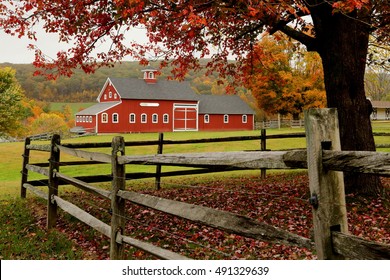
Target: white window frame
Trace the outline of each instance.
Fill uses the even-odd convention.
[[[159,114],[156,113],[152,114],[152,123],[158,123],[158,115]]]
[[[242,115],[242,123],[247,123],[248,119],[246,114]]]
[[[205,114],[204,117],[204,123],[209,123],[210,122],[210,118],[209,114]]]
[[[147,115],[148,114],[145,113],[141,114],[141,123],[147,123]]]
[[[93,120],[92,116],[89,116],[89,123],[92,123]]]
[[[163,123],[169,123],[169,114],[164,114],[163,117]]]
[[[112,91],[109,91],[109,98],[112,98]]]
[[[106,113],[102,113],[101,118],[101,122],[104,123],[108,123],[108,114]]]
[[[119,114],[117,113],[113,113],[112,116],[112,123],[119,123]]]
[[[229,115],[227,114],[225,114],[223,118],[223,122],[225,123],[229,123]]]
[[[129,116],[129,123],[136,123],[136,114],[134,113],[130,113]]]

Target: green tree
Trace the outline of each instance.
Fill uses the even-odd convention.
[[[368,71],[365,76],[365,87],[367,95],[372,101],[378,101],[387,100],[390,96],[390,74],[386,71],[382,69],[381,69],[377,71]]]
[[[7,135],[16,136],[20,133],[21,125],[20,121],[25,118],[25,111],[22,105],[22,100],[24,97],[20,86],[17,81],[15,77],[15,70],[9,67],[0,68],[0,135]]]

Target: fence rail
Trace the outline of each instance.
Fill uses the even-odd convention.
[[[265,151],[265,143],[261,144],[261,151],[177,154],[162,154],[162,145],[156,155],[136,156],[125,155],[125,147],[144,144],[149,145],[200,143],[201,139],[188,141],[165,141],[161,135],[158,141],[138,142],[126,142],[120,137],[115,137],[110,145],[112,150],[111,154],[86,151],[80,149],[107,147],[107,143],[71,144],[61,144],[58,136],[53,135],[51,145],[31,145],[30,139],[26,139],[23,166],[21,196],[25,198],[27,189],[48,201],[48,215],[47,224],[48,228],[53,227],[57,218],[57,206],[110,238],[110,259],[123,259],[124,242],[163,259],[189,259],[184,256],[129,237],[124,234],[125,218],[125,200],[181,218],[243,236],[273,242],[303,247],[311,250],[315,249],[319,259],[338,259],[340,254],[346,258],[362,259],[390,259],[390,245],[367,241],[348,234],[343,183],[340,173],[329,170],[367,173],[385,176],[390,176],[390,153],[358,152],[349,152],[337,151],[339,147],[337,116],[335,109],[309,111],[305,120],[308,146],[308,150],[284,151]],[[188,170],[160,173],[159,176],[172,175],[184,175],[209,172],[220,172],[241,169],[275,169],[308,168],[313,211],[315,242],[311,240],[253,219],[228,212],[125,190],[126,179],[153,177],[157,174],[143,173],[126,173],[126,164],[185,166],[199,168],[194,170]],[[58,196],[58,186],[62,184],[69,184],[89,193],[111,200],[112,217],[110,225],[99,220],[78,207]],[[60,154],[64,153],[81,158],[93,164],[102,163],[111,163],[112,174],[80,177],[74,178],[59,172],[61,165]],[[49,164],[29,164],[30,150],[50,152]],[[35,172],[48,177],[44,184],[28,180],[28,171]],[[112,184],[111,190],[106,190],[90,185],[94,182],[108,181],[108,177]],[[229,138],[229,141],[237,141],[259,139],[267,139],[264,132],[261,136]],[[323,150],[322,141],[332,141],[332,150]],[[43,192],[35,187],[48,183],[48,192]],[[211,142],[227,141],[225,139],[207,139]],[[72,161],[72,166],[79,163]]]

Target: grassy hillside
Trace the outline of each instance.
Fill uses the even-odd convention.
[[[75,103],[57,102],[51,102],[50,105],[50,109],[51,111],[55,111],[62,112],[64,107],[64,106],[69,105],[73,113],[74,114],[95,104],[96,103],[88,102]]]

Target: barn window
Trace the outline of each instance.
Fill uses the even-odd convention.
[[[247,123],[247,115],[242,115],[242,123]]]
[[[114,123],[118,123],[119,121],[119,117],[118,113],[114,113],[112,116],[112,122]]]
[[[108,114],[107,113],[103,113],[102,116],[102,123],[107,123],[108,121]]]
[[[109,98],[112,98],[112,92],[110,90],[109,94]]]
[[[107,98],[107,95],[105,93],[104,95],[104,100],[108,99]]]
[[[204,117],[204,123],[209,123],[210,119],[209,115],[207,114],[205,114]]]
[[[85,120],[85,116],[82,116],[82,121],[84,124]]]
[[[164,114],[163,117],[163,123],[169,123],[169,115],[168,114]]]
[[[229,123],[229,115],[225,114],[224,117],[224,123]]]
[[[114,94],[114,99],[117,99],[117,93]]]
[[[377,109],[375,108],[373,108],[372,117],[373,120],[376,120],[377,118]]]
[[[136,115],[133,113],[132,112],[129,116],[129,122],[131,123],[135,123],[136,121]]]
[[[92,123],[92,116],[89,116],[89,122]]]
[[[147,123],[147,114],[141,114],[141,123]]]
[[[153,114],[152,117],[152,123],[158,123],[158,114]]]

